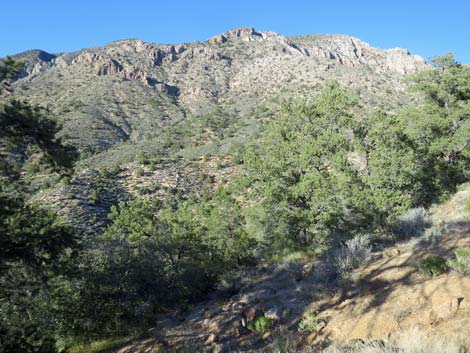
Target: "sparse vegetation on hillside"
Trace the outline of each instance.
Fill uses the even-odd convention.
[[[422,235],[431,222],[424,208],[449,196],[470,177],[470,68],[454,62],[452,55],[434,59],[434,68],[417,73],[411,81],[414,89],[423,96],[420,104],[393,111],[362,109],[360,104],[372,104],[375,100],[356,95],[336,81],[321,84],[323,90],[299,98],[280,101],[275,83],[259,93],[257,82],[248,71],[242,85],[228,81],[225,71],[246,69],[234,54],[269,71],[280,63],[264,62],[257,49],[263,35],[249,32],[253,41],[208,41],[200,50],[213,65],[203,65],[203,74],[177,60],[188,55],[190,45],[158,52],[148,72],[130,69],[103,52],[74,54],[61,69],[80,84],[72,65],[84,65],[85,77],[104,76],[90,85],[104,89],[68,100],[64,111],[63,101],[50,98],[63,89],[76,92],[47,68],[37,79],[19,81],[18,95],[35,101],[44,99],[66,124],[62,130],[49,111],[15,99],[5,98],[0,107],[0,153],[8,158],[2,159],[0,194],[0,344],[5,352],[53,352],[83,346],[89,341],[140,334],[155,326],[156,317],[165,311],[186,310],[206,297],[230,274],[298,252],[329,257],[334,270],[327,274],[332,286],[348,285],[353,271],[368,262],[373,246]],[[97,210],[110,215],[92,231],[79,238],[77,230],[65,225],[55,213],[26,200],[47,184],[36,181],[39,174],[57,175],[56,187],[71,192],[70,200],[82,207],[82,216],[87,225],[97,223]],[[468,273],[468,250],[458,249],[455,261],[432,255],[417,267],[427,276],[439,276],[451,268],[462,273]],[[266,340],[287,313],[272,311],[254,316],[243,328]],[[291,327],[303,334],[316,334],[324,327],[315,312],[308,312]],[[271,50],[303,57],[305,48],[269,32]],[[175,73],[162,68],[162,61],[196,76],[201,86],[191,91]],[[1,64],[0,81],[15,79],[20,67],[12,60]],[[158,48],[132,41],[110,45],[128,58],[128,47],[140,46],[147,53]],[[63,142],[75,140],[83,155],[73,176],[70,171],[76,158],[75,149]],[[351,68],[334,63],[338,81],[351,74]],[[301,264],[288,279],[295,285],[305,277]],[[296,84],[294,73],[281,83],[286,90]],[[155,177],[173,168],[164,187]],[[324,39],[316,37],[299,39],[306,47]],[[131,179],[135,193],[117,188]],[[132,59],[144,68],[150,64],[139,54]],[[236,103],[229,104],[231,86],[240,97]],[[51,83],[51,90],[38,94],[41,83]],[[122,86],[116,94],[104,94],[118,85]],[[243,335],[242,327],[229,328]],[[274,102],[257,102],[269,96]],[[120,74],[125,78],[112,84]],[[382,54],[367,48],[379,58]],[[216,51],[227,48],[227,55]]]

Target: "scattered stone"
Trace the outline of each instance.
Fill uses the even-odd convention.
[[[249,307],[251,308],[248,308],[242,312],[242,318],[241,320],[242,326],[246,328],[250,322],[254,321],[257,317],[262,316],[264,315],[264,311],[258,308],[254,307]]]
[[[215,320],[211,320],[208,326],[209,326],[209,330],[214,332],[218,332],[219,330],[219,323]]]
[[[212,334],[210,334],[204,344],[207,345],[211,345],[215,342],[216,338],[216,336],[213,332]]]
[[[223,345],[219,344],[213,344],[213,348],[212,353],[221,353],[223,350]]]
[[[279,320],[282,313],[281,309],[280,309],[276,307],[266,310],[265,315],[267,317],[275,321],[277,321]]]
[[[460,296],[459,297],[455,297],[451,298],[450,303],[450,308],[449,308],[451,312],[455,312],[465,305],[462,305],[465,298]]]
[[[391,249],[386,249],[383,253],[383,254],[385,258],[389,258],[393,257],[398,256],[402,253],[401,252],[398,248],[393,248]]]

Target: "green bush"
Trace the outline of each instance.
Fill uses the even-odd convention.
[[[460,248],[454,251],[456,259],[449,259],[447,262],[448,266],[453,270],[461,274],[465,275],[470,274],[470,249],[469,249]]]
[[[120,168],[118,165],[114,165],[109,168],[105,168],[101,170],[100,170],[99,174],[101,178],[106,179],[108,179],[116,175],[120,172]]]
[[[150,162],[148,166],[151,171],[155,171],[157,166],[157,163],[153,160],[151,161]]]
[[[315,312],[309,312],[304,315],[300,321],[298,325],[298,331],[302,333],[311,333],[317,330],[318,325],[320,321]]]
[[[93,189],[91,193],[88,198],[88,204],[94,206],[98,204],[100,199],[100,191],[97,189]]]
[[[273,323],[272,324],[272,319],[264,315],[263,315],[256,317],[252,322],[248,323],[247,328],[252,331],[261,334],[268,332],[272,329]]]
[[[63,176],[60,180],[63,185],[69,185],[71,182],[71,178],[68,176]]]
[[[194,200],[182,201],[172,197],[164,201],[141,197],[113,208],[109,216],[111,223],[103,234],[86,241],[84,253],[78,258],[80,275],[61,290],[61,298],[66,303],[63,317],[64,332],[73,337],[99,338],[107,335],[126,334],[133,329],[145,328],[152,324],[156,314],[163,309],[192,303],[204,297],[207,293],[215,288],[222,275],[242,264],[246,264],[255,246],[243,229],[243,218],[238,207],[228,202],[227,195],[221,194],[219,200]],[[263,332],[269,325],[262,319],[252,329]]]
[[[448,272],[449,268],[446,261],[443,257],[439,256],[430,256],[419,264],[418,268],[420,272],[428,276],[433,277],[443,274]]]

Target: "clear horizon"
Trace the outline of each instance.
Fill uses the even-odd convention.
[[[228,30],[239,27],[253,27],[260,31],[271,30],[286,36],[309,34],[344,34],[356,37],[377,48],[401,47],[426,58],[453,52],[457,61],[470,64],[470,49],[467,44],[470,32],[466,17],[470,11],[470,2],[460,1],[450,1],[446,4],[434,0],[412,2],[401,0],[390,3],[378,3],[374,1],[339,1],[327,3],[312,1],[253,1],[241,0],[236,3],[225,1],[195,1],[183,0],[173,4],[160,1],[141,0],[129,1],[120,0],[95,2],[84,0],[76,3],[57,0],[36,1],[25,0],[2,4],[2,10],[8,15],[4,17],[4,28],[8,28],[9,34],[3,38],[0,47],[0,58],[31,49],[39,49],[52,53],[67,52],[106,44],[120,39],[135,38],[154,43],[173,43],[202,41]]]

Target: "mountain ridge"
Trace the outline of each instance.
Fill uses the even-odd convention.
[[[151,119],[138,107],[132,108],[137,112],[135,119],[129,119],[123,105],[128,105],[128,89],[119,85],[134,86],[144,107],[150,107],[149,99],[165,106],[171,116],[203,115],[224,103],[245,116],[263,101],[308,95],[329,80],[336,80],[355,90],[365,89],[364,102],[380,93],[370,91],[388,89],[395,91],[404,91],[405,86],[400,77],[429,67],[421,57],[411,54],[405,49],[379,50],[353,37],[341,35],[308,35],[297,37],[286,37],[271,31],[257,32],[253,27],[244,27],[222,33],[203,42],[172,44],[153,44],[133,39],[116,41],[100,47],[88,48],[69,53],[51,54],[41,51],[32,51],[16,54],[16,58],[25,58],[28,62],[16,84],[18,94],[53,109],[63,120],[68,135],[72,135],[71,140],[77,141],[75,128],[67,129],[68,122],[82,118],[77,116],[77,112],[63,112],[64,106],[77,104],[87,108],[93,106],[93,112],[85,112],[86,120],[104,130],[103,119],[120,128],[103,139],[103,135],[78,144],[78,148],[102,151],[122,141],[120,130],[133,130],[137,140],[143,136],[143,130],[154,129],[165,120],[173,120],[160,112],[153,110],[155,117]],[[92,86],[93,96],[104,94],[105,102],[112,95],[117,103],[97,104],[84,92]],[[117,118],[98,106],[115,106]],[[240,106],[233,104],[235,100],[244,101]],[[50,87],[46,95],[44,87]],[[60,79],[67,76],[66,82]]]
[[[362,115],[377,107],[389,111],[416,103],[419,98],[407,92],[408,83],[403,77],[429,67],[421,57],[412,55],[405,49],[380,50],[356,38],[343,35],[311,35],[287,37],[271,31],[258,32],[252,27],[243,27],[221,33],[202,42],[171,44],[151,44],[138,39],[122,39],[103,46],[65,53],[51,54],[38,50],[27,51],[16,56],[28,60],[25,69],[13,84],[14,97],[48,108],[62,126],[61,136],[65,142],[78,148],[81,154],[75,178],[69,186],[55,186],[38,196],[62,212],[71,212],[66,217],[81,227],[85,223],[80,215],[90,212],[104,219],[111,205],[125,198],[131,198],[139,192],[137,178],[133,171],[142,167],[146,175],[165,180],[170,189],[181,189],[184,194],[194,189],[194,169],[190,164],[200,159],[207,159],[199,169],[218,182],[230,178],[216,165],[232,165],[224,159],[237,146],[244,145],[261,130],[283,101],[314,96],[330,81],[338,81],[359,99],[358,114]],[[114,188],[123,192],[101,197],[105,202],[90,206],[87,197],[97,189],[99,174],[93,171],[119,170],[118,181],[114,180]],[[164,176],[141,164],[152,159],[158,169],[162,169]],[[83,195],[78,201],[66,199],[65,194]],[[213,163],[213,158],[221,158],[221,162]]]
[[[427,63],[421,56],[415,54],[411,54],[408,49],[400,47],[381,49],[374,47],[368,43],[356,37],[344,34],[312,34],[285,36],[270,30],[258,32],[254,27],[239,27],[213,36],[203,41],[196,40],[191,42],[171,43],[146,42],[138,38],[126,38],[115,40],[100,46],[90,47],[68,52],[50,53],[40,49],[32,49],[12,55],[12,57],[19,58],[34,59],[34,53],[37,53],[37,59],[45,62],[49,62],[63,55],[70,56],[76,55],[84,52],[98,50],[118,44],[136,43],[135,47],[140,47],[143,45],[147,45],[155,47],[162,47],[185,46],[197,44],[211,43],[212,44],[223,43],[230,39],[241,38],[248,41],[257,39],[272,41],[277,39],[291,45],[300,51],[310,56],[310,53],[305,53],[305,48],[299,48],[295,41],[313,37],[321,40],[333,40],[337,42],[343,42],[350,41],[355,47],[357,43],[361,46],[385,52],[396,52],[406,56],[410,56],[420,65]]]

